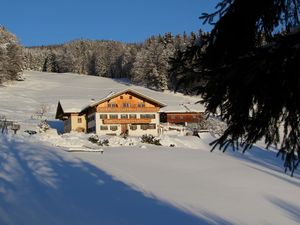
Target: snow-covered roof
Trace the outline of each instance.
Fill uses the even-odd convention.
[[[90,107],[97,105],[109,99],[113,98],[126,92],[130,92],[143,97],[161,106],[162,107],[167,105],[163,103],[152,98],[132,89],[125,89],[123,90],[118,92],[114,92],[112,91],[107,95],[99,100],[95,101],[84,99],[63,99],[59,101],[59,105],[61,106],[61,111],[59,108],[57,109],[56,118],[58,118],[62,115],[64,114],[75,113],[79,113]]]
[[[59,101],[60,104],[64,113],[79,113],[91,103],[92,102],[86,99],[64,99]]]
[[[205,110],[204,106],[201,104],[197,103],[183,103],[175,105],[174,104],[170,105],[167,105],[163,103],[132,89],[123,89],[125,90],[115,92],[111,92],[107,95],[99,100],[95,101],[94,99],[94,101],[90,99],[63,99],[59,101],[59,105],[61,106],[61,110],[58,109],[56,116],[56,118],[60,117],[60,115],[72,113],[79,113],[85,110],[90,107],[92,107],[101,103],[109,99],[113,98],[122,94],[126,92],[130,92],[136,94],[145,98],[160,105],[161,107],[160,112],[176,113],[197,112],[204,112]]]
[[[170,113],[174,113],[178,112],[182,113],[189,112],[204,112],[205,110],[204,106],[202,104],[196,103],[185,103],[183,104],[173,105],[169,105],[160,109],[160,112]]]

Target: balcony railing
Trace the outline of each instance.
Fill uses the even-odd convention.
[[[97,110],[97,112],[157,112],[159,111],[159,107],[110,107],[98,107]]]
[[[103,119],[103,124],[146,124],[151,123],[151,119],[147,119],[147,118],[145,119]]]

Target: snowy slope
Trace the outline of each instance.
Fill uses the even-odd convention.
[[[188,97],[181,94],[155,92],[155,91],[125,83],[121,80],[121,81],[104,78],[74,74],[41,73],[42,72],[27,71],[24,75],[27,81],[21,82],[17,82],[10,84],[6,84],[6,87],[0,87],[0,97],[1,101],[0,114],[5,114],[10,119],[20,121],[23,125],[27,125],[31,123],[36,123],[36,121],[32,121],[31,116],[40,108],[41,104],[46,104],[51,107],[51,111],[48,116],[48,118],[54,118],[58,101],[61,99],[73,99],[77,100],[79,99],[86,100],[87,104],[92,99],[98,100],[108,95],[109,91],[120,91],[130,87],[134,89],[169,105],[177,105],[181,103],[194,102],[200,100],[197,98]]]
[[[86,140],[89,135],[77,134],[58,135],[53,133],[30,136],[20,131],[18,135],[0,135],[0,225],[26,224],[37,225],[118,224],[138,225],[225,224],[300,224],[300,185],[299,172],[294,179],[282,173],[282,162],[275,157],[275,152],[262,149],[257,146],[245,154],[228,152],[224,154],[216,150],[212,154],[208,144],[213,138],[208,134],[201,134],[201,138],[176,135],[165,135],[161,137],[163,146],[144,145],[134,138],[126,140],[118,138],[111,139],[111,145],[116,147],[103,147],[104,154],[88,152],[66,152],[56,146],[65,145],[79,146],[91,144]],[[110,89],[124,89],[126,84],[103,78],[66,74],[27,72],[25,82],[12,83],[0,88],[0,114],[4,114],[10,119],[16,119],[21,123],[22,129],[35,128],[37,121],[30,117],[42,102],[52,105],[48,117],[49,121],[54,117],[57,101],[61,99],[93,98],[105,96]],[[177,94],[169,93],[161,93],[137,87],[139,91],[145,92],[155,98],[170,105],[198,100]],[[166,147],[174,143],[176,147]],[[134,146],[127,146],[130,142]]]

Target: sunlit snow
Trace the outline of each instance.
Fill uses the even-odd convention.
[[[110,139],[110,146],[98,147],[90,143],[87,139],[90,135],[74,133],[59,135],[54,129],[49,133],[30,135],[23,131],[27,129],[37,130],[37,119],[34,115],[42,104],[50,105],[50,112],[45,116],[53,128],[61,128],[61,122],[54,120],[57,103],[60,99],[79,100],[101,99],[111,91],[119,91],[129,87],[137,90],[167,104],[171,107],[181,104],[200,100],[195,97],[189,97],[178,94],[157,92],[140,87],[135,87],[126,82],[90,76],[32,72],[25,72],[25,81],[5,84],[0,90],[0,114],[21,124],[21,129],[15,136],[11,131],[5,135],[0,135],[0,225],[28,224],[33,225],[94,225],[98,224],[111,225],[155,225],[250,224],[274,224],[295,225],[300,223],[300,181],[298,171],[293,179],[283,172],[282,161],[275,156],[277,152],[256,146],[245,154],[229,151],[224,154],[216,150],[211,153],[209,144],[214,138],[208,133],[200,133],[200,138],[173,131],[160,136],[162,146],[155,146],[142,143],[135,136],[125,139],[118,137],[102,137]],[[63,150],[83,147],[103,149],[104,153],[94,152],[68,152]],[[176,147],[169,147],[172,143]]]

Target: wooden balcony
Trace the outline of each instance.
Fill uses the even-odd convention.
[[[158,107],[111,107],[113,108],[105,107],[98,107],[97,110],[97,112],[119,112],[117,113],[126,112],[158,112],[160,108]]]
[[[145,119],[103,119],[103,124],[146,124],[151,123],[151,119],[147,119],[147,118]]]

